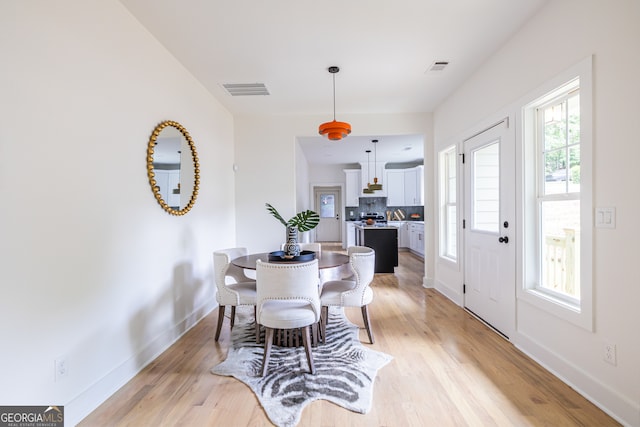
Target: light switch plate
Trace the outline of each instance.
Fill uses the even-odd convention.
[[[597,207],[595,210],[595,227],[600,228],[615,228],[616,224],[616,211],[615,207]]]

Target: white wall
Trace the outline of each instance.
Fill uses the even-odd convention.
[[[296,206],[295,211],[300,212],[306,210],[313,209],[313,205],[310,201],[310,175],[310,166],[301,149],[297,142],[295,145],[295,157],[296,191]]]
[[[637,166],[640,150],[636,121],[640,96],[640,49],[636,46],[640,36],[640,2],[633,0],[602,1],[598,0],[556,0],[550,2],[514,37],[479,69],[459,90],[437,109],[434,115],[436,152],[452,143],[459,142],[465,131],[498,112],[589,55],[594,55],[594,191],[594,206],[613,206],[617,208],[617,225],[615,229],[594,229],[594,260],[593,269],[595,332],[589,332],[519,301],[517,307],[517,335],[511,338],[516,344],[619,420],[629,425],[640,426],[640,371],[637,367],[640,356],[640,316],[637,304],[640,299],[636,265],[637,243],[640,239],[636,218],[640,209],[637,185],[640,180],[640,170]],[[444,285],[446,294],[460,288],[462,273],[438,262],[435,281]],[[604,341],[617,344],[617,367],[603,362]]]
[[[0,300],[0,339],[2,346],[0,401],[3,405],[65,405],[67,425],[74,425],[214,306],[211,251],[234,245],[233,118],[204,89],[116,0],[1,1],[0,5],[0,94],[0,191],[4,208],[0,209],[0,268],[3,294]],[[198,150],[201,175],[200,193],[193,209],[184,217],[173,217],[164,212],[154,200],[146,175],[146,145],[154,126],[165,119],[177,120],[190,132]],[[68,376],[54,383],[54,358],[67,359]]]
[[[239,166],[236,183],[237,238],[239,246],[247,246],[251,252],[270,251],[282,241],[285,232],[283,226],[270,216],[264,207],[265,202],[274,205],[286,220],[296,213],[296,209],[308,200],[308,182],[302,184],[307,195],[298,192],[296,180],[301,180],[296,164],[296,137],[316,135],[318,124],[327,118],[322,116],[283,115],[279,116],[244,116],[235,118],[236,160]],[[425,135],[425,170],[433,170],[433,119],[430,113],[395,115],[345,115],[341,118],[351,123],[354,135],[421,134]],[[426,235],[427,244],[425,262],[425,280],[433,276],[433,235]],[[430,176],[425,176],[425,200],[433,200],[433,182]],[[433,218],[433,205],[426,204],[425,208],[426,224]]]
[[[312,183],[320,183],[318,184],[328,183],[333,184],[337,183],[346,184],[346,179],[344,169],[354,168],[350,165],[344,164],[333,165],[312,165],[309,169],[309,181]]]

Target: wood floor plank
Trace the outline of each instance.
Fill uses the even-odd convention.
[[[617,422],[518,350],[506,340],[435,290],[422,288],[423,264],[421,259],[405,252],[400,254],[400,265],[394,274],[376,274],[373,285],[374,299],[369,307],[372,327],[376,338],[375,345],[369,344],[360,309],[347,309],[346,314],[350,321],[360,327],[359,336],[365,346],[391,354],[395,359],[380,370],[375,381],[372,410],[366,414],[357,414],[325,401],[317,401],[307,406],[301,417],[300,426],[617,426]],[[232,378],[211,375],[209,369],[226,358],[229,341],[228,318],[217,343],[213,339],[218,314],[214,311],[81,422],[80,426],[271,426],[254,394],[246,385]]]

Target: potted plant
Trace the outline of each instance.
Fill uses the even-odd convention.
[[[273,206],[268,203],[265,204],[267,210],[279,221],[286,227],[286,233],[285,256],[289,257],[298,256],[300,255],[300,247],[298,243],[298,232],[305,232],[313,229],[319,224],[320,218],[319,214],[311,210],[302,211],[298,213],[286,222],[283,218]]]

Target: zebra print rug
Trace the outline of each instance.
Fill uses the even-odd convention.
[[[309,403],[321,399],[327,400],[357,413],[366,413],[370,410],[372,403],[373,382],[378,370],[393,359],[390,355],[369,349],[361,344],[358,337],[358,328],[345,317],[342,309],[330,308],[326,343],[313,347],[313,356],[317,375],[308,374],[308,365],[303,347],[288,348],[273,346],[266,377],[260,377],[263,354],[263,344],[256,344],[253,320],[253,312],[241,312],[238,306],[237,320],[231,334],[232,343],[225,361],[210,370],[214,374],[225,376],[232,376],[248,385],[256,395],[271,422],[280,427],[298,425],[303,408]]]

